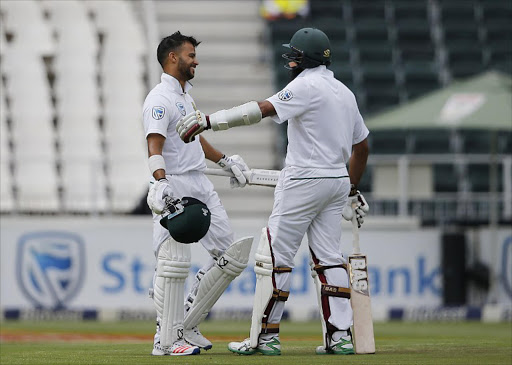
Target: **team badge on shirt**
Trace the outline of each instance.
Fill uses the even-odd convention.
[[[182,102],[178,102],[177,101],[176,106],[181,114],[184,116],[186,115],[186,112],[185,107]]]
[[[278,93],[278,98],[283,101],[288,101],[292,99],[293,97],[293,95],[291,91],[287,89],[284,89]]]
[[[152,108],[152,117],[157,120],[159,120],[163,118],[165,114],[165,108],[160,106],[156,106]]]

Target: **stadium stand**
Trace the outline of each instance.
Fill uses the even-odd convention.
[[[158,80],[149,79],[148,65],[154,64],[154,46],[147,46],[178,29],[203,41],[199,54],[199,71],[194,81],[193,95],[200,108],[208,113],[253,99],[259,100],[282,88],[289,81],[282,57],[283,46],[298,28],[313,25],[324,30],[332,41],[333,71],[355,94],[364,117],[412,100],[446,85],[455,79],[471,76],[493,68],[512,74],[512,2],[503,0],[310,0],[310,12],[291,19],[263,19],[259,17],[259,1],[154,1],[158,38],[149,40],[142,26],[141,1],[2,0],[0,4],[1,72],[0,150],[1,212],[54,213],[130,213],[145,197],[147,178],[144,141],[140,116],[140,107],[146,93]],[[277,126],[265,120],[265,127],[258,126],[207,135],[211,142],[228,154],[240,154],[255,168],[281,168],[286,138],[286,125]],[[375,132],[370,139],[373,154],[392,154],[489,153],[493,143],[485,133],[461,132],[459,150],[448,135],[423,133],[412,135]],[[213,178],[214,183],[229,211],[246,215],[255,210],[265,215],[271,208],[272,192],[259,190],[230,191],[225,179]],[[481,192],[488,188],[488,182],[478,180],[487,173],[479,167],[458,172],[449,163],[432,165],[435,191],[443,193],[461,190],[460,178],[467,179],[467,191]],[[498,154],[512,154],[512,133],[501,133],[496,138],[495,149]],[[370,169],[362,183],[366,192],[372,188],[372,173]],[[243,196],[249,203],[240,208],[238,200]]]
[[[2,97],[8,112],[8,123],[11,127],[10,142],[13,146],[12,161],[15,198],[14,211],[33,213],[90,213],[107,212],[128,213],[135,207],[147,189],[147,168],[144,158],[143,134],[140,119],[140,108],[145,92],[143,55],[145,50],[144,35],[131,3],[122,1],[2,1],[0,7],[2,18],[2,76],[6,87]],[[2,150],[2,171],[9,171],[9,153]],[[8,178],[2,177],[2,195],[9,192]]]

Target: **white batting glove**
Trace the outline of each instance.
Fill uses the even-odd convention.
[[[147,199],[147,203],[151,210],[156,214],[160,215],[166,208],[165,196],[172,197],[172,193],[171,188],[167,179],[160,179],[151,185],[148,194]]]
[[[247,181],[245,177],[241,171],[248,171],[249,169],[248,165],[244,161],[241,156],[235,155],[228,157],[224,156],[216,163],[220,166],[226,171],[232,172],[236,176],[231,178],[230,177],[230,182],[231,188],[245,187]]]
[[[348,221],[351,221],[353,217],[355,212],[358,225],[359,229],[364,222],[364,218],[369,210],[369,206],[364,197],[360,192],[353,187],[348,198],[348,201],[342,212],[342,216]]]
[[[195,136],[206,130],[211,128],[208,116],[198,110],[194,111],[195,112],[190,113],[183,118],[177,123],[176,127],[176,131],[184,142],[188,143],[194,140]]]

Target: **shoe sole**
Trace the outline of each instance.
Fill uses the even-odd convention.
[[[198,351],[195,351],[191,353],[168,353],[160,352],[160,351],[156,353],[153,350],[151,354],[153,356],[181,356],[192,355],[196,355],[200,354],[200,350],[198,348]]]
[[[281,354],[280,350],[279,352],[273,351],[269,351],[259,350],[260,349],[256,350],[262,354],[262,355],[267,356],[277,356],[281,355]]]
[[[256,353],[257,352],[256,350],[250,351],[242,351],[234,349],[232,349],[228,347],[228,350],[234,353],[241,355],[252,355]]]

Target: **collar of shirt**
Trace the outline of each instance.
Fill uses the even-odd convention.
[[[321,65],[314,68],[308,68],[301,72],[299,76],[297,77],[304,77],[310,74],[316,73],[325,74],[329,76],[333,76],[333,72],[330,70],[324,65]]]
[[[185,88],[184,92],[178,80],[174,77],[166,73],[162,73],[161,78],[161,82],[169,88],[174,91],[181,95],[182,95],[189,92],[188,91],[192,88],[192,84],[187,81],[185,84]]]

